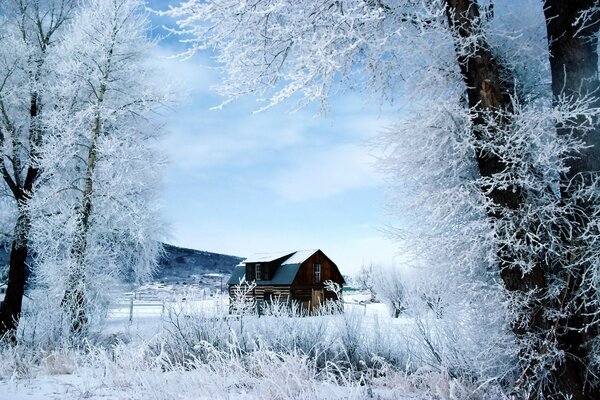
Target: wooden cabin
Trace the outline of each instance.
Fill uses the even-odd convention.
[[[244,280],[248,282],[253,281],[257,284],[251,293],[260,311],[262,305],[275,299],[286,303],[296,302],[304,309],[311,311],[319,307],[323,301],[337,299],[335,293],[326,289],[324,282],[330,280],[342,286],[345,282],[336,264],[321,251],[322,250],[303,250],[290,252],[267,254],[257,254],[247,259],[236,267],[227,283],[230,299],[234,296],[235,286]]]

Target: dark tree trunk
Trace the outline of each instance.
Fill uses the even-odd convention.
[[[511,85],[501,79],[501,67],[487,43],[480,39],[477,50],[469,56],[457,55],[457,59],[466,87],[468,104],[471,109],[477,110],[478,114],[473,120],[474,130],[473,134],[477,142],[481,142],[486,135],[501,134],[501,132],[493,132],[486,120],[491,117],[495,118],[501,125],[507,112],[511,113]],[[468,38],[472,36],[477,28],[473,25],[479,18],[479,10],[476,0],[446,0],[449,24],[461,38]],[[510,255],[502,254],[499,258],[502,278],[508,290],[515,291],[525,291],[535,288],[545,287],[545,283],[542,265],[537,265],[530,273],[523,275],[520,269],[512,267]],[[514,185],[505,189],[483,187],[483,192],[489,192],[488,197],[495,207],[490,209],[488,216],[493,222],[503,217],[499,209],[515,210],[524,204],[524,197],[522,188]],[[491,177],[503,171],[508,167],[499,156],[480,148],[475,155],[479,172],[482,177]]]
[[[29,215],[26,206],[30,199],[31,191],[39,173],[38,169],[34,167],[29,167],[22,187],[18,186],[4,170],[3,176],[7,184],[11,190],[17,203],[18,215],[14,230],[14,240],[12,244],[10,258],[7,289],[4,300],[0,309],[0,337],[7,333],[12,341],[16,340],[14,332],[20,318],[26,281],[26,263],[28,252],[28,246],[31,224]]]
[[[29,237],[31,226],[30,218],[26,207],[27,203],[30,199],[30,193],[39,171],[35,168],[29,168],[23,187],[18,187],[10,177],[6,174],[4,176],[7,183],[11,189],[18,205],[18,214],[17,221],[14,228],[14,240],[12,244],[9,265],[7,289],[4,300],[0,309],[0,337],[8,333],[11,340],[15,341],[16,339],[14,330],[16,329],[21,313],[26,281],[28,246]]]
[[[586,269],[596,267],[585,262],[578,260],[587,247],[581,238],[597,205],[588,200],[582,200],[575,194],[575,190],[591,188],[600,169],[600,136],[599,121],[596,120],[585,129],[577,129],[572,126],[558,125],[557,130],[558,137],[573,135],[589,146],[566,161],[569,170],[561,177],[561,198],[570,205],[572,211],[568,216],[573,232],[571,236],[562,238],[566,245],[573,250],[570,256],[573,262],[568,271],[560,271],[567,276],[563,299],[563,303],[571,305],[575,312],[558,321],[560,328],[556,339],[561,349],[568,355],[567,362],[571,360],[571,367],[558,377],[562,391],[573,394],[573,399],[600,399],[600,389],[586,386],[586,365],[589,361],[590,340],[598,334],[597,324],[592,322],[590,316],[596,311],[586,307],[585,299],[578,295]],[[580,100],[590,95],[596,98],[591,104],[596,107],[600,106],[599,96],[598,71],[597,34],[600,21],[598,12],[592,13],[583,26],[577,20],[583,11],[600,6],[598,0],[580,0],[576,1],[546,0],[544,11],[546,22],[552,81],[552,90],[556,104],[560,96],[565,96],[572,101]],[[583,119],[575,123],[582,123]]]
[[[17,236],[13,242],[11,250],[8,277],[8,282],[4,300],[0,309],[0,338],[6,334],[11,341],[16,342],[15,332],[22,309],[22,302],[25,288],[26,272],[26,262],[28,250],[27,243],[29,224],[26,214],[21,213],[16,225]]]
[[[495,132],[486,121],[492,117],[499,126],[509,121],[502,121],[511,113],[510,84],[502,79],[507,73],[501,70],[501,66],[484,39],[479,39],[476,50],[466,57],[457,52],[457,58],[462,76],[465,83],[469,107],[478,113],[473,120],[475,141],[487,140],[502,132]],[[551,330],[557,327],[543,315],[544,309],[551,306],[545,298],[548,287],[546,272],[552,273],[552,267],[545,258],[539,257],[530,272],[526,273],[512,263],[519,255],[510,253],[510,249],[498,253],[500,273],[506,289],[518,295],[528,293],[536,295],[522,305],[523,312],[528,313],[531,319],[525,327],[516,320],[513,325],[513,330],[517,338],[538,337],[541,343],[546,339],[552,340]],[[596,398],[597,393],[584,385],[585,379],[581,361],[567,353],[565,361],[554,371],[550,371],[552,384],[539,392],[529,393],[530,398],[549,398],[571,396],[574,400]],[[478,29],[476,25],[480,15],[477,0],[446,0],[448,21],[451,27],[460,38],[471,38]],[[514,186],[504,190],[496,188],[483,188],[492,204],[487,216],[493,222],[502,217],[502,210],[518,210],[526,201],[522,187]],[[522,351],[520,361],[521,376],[517,383],[517,391],[528,387],[535,380],[536,358],[541,357],[547,350],[543,344]],[[500,157],[481,149],[475,153],[480,176],[490,177],[505,170],[507,167]],[[573,350],[573,346],[565,344],[566,337],[562,338],[553,337],[559,348],[568,352]],[[556,0],[560,4],[571,4],[571,2]],[[539,354],[525,354],[532,351]]]
[[[577,100],[591,94],[599,98],[597,38],[597,34],[600,22],[600,12],[593,13],[591,17],[583,28],[575,22],[581,12],[595,5],[600,7],[599,0],[580,0],[574,1],[546,0],[544,10],[546,21],[552,79],[552,90],[556,100],[557,96],[565,95]],[[570,169],[564,178],[570,180],[587,173],[600,171],[600,132],[598,121],[595,121],[594,128],[586,131],[575,132],[590,148],[585,149],[567,162]],[[558,135],[566,135],[572,133],[573,129],[568,126],[558,126]],[[600,102],[596,100],[595,105],[599,106]]]
[[[19,7],[12,16],[23,22],[20,33],[25,42],[33,40],[40,52],[35,59],[30,55],[28,61],[32,64],[23,70],[29,74],[30,93],[29,104],[28,153],[27,164],[23,165],[19,153],[0,160],[0,174],[9,188],[17,204],[18,210],[17,223],[15,227],[15,239],[11,248],[8,285],[4,303],[0,309],[0,336],[12,330],[11,337],[14,341],[14,332],[20,316],[25,286],[29,234],[31,229],[30,218],[26,209],[40,171],[37,166],[40,148],[42,144],[43,128],[39,120],[42,104],[40,93],[46,51],[58,29],[67,21],[78,2],[70,0],[54,4],[31,7]],[[3,128],[9,131],[9,136],[13,141],[13,151],[24,143],[17,144],[15,126],[10,120],[9,114],[0,97],[0,112],[4,126],[0,125],[0,144],[8,138],[2,130]]]

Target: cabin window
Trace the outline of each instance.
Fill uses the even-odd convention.
[[[262,269],[261,264],[256,264],[255,267],[255,279],[258,280],[262,280]]]
[[[315,264],[314,265],[314,282],[316,282],[317,283],[321,281],[321,264],[319,263]]]

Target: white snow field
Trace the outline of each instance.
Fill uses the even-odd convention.
[[[124,293],[110,310],[102,332],[103,341],[86,344],[78,352],[68,345],[39,351],[26,346],[4,347],[0,352],[0,399],[26,399],[30,400],[53,399],[364,399],[368,398],[385,399],[452,398],[479,390],[449,377],[448,372],[435,366],[425,355],[415,351],[410,354],[410,343],[414,343],[415,321],[409,318],[391,318],[385,305],[381,303],[364,303],[369,295],[355,294],[345,295],[345,314],[302,317],[292,317],[276,310],[269,315],[228,316],[228,296],[191,289],[176,294],[167,288],[160,294],[155,290]]]

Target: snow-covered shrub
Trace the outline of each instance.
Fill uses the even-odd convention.
[[[372,270],[373,289],[378,295],[381,300],[386,303],[393,317],[399,317],[406,309],[406,295],[405,280],[399,268],[392,266],[385,267],[382,265],[378,265]]]
[[[18,342],[23,345],[33,348],[52,349],[63,347],[69,343],[70,338],[68,332],[68,322],[64,313],[60,306],[60,297],[58,298],[48,291],[41,289],[35,289],[29,291],[23,306],[23,311],[16,335]]]
[[[257,284],[254,280],[249,282],[244,279],[238,284],[233,286],[234,290],[231,297],[230,306],[230,310],[232,314],[237,314],[242,315],[251,314],[256,312],[256,302],[252,293]]]
[[[370,301],[373,302],[377,301],[377,292],[376,288],[375,275],[378,274],[378,266],[371,263],[368,265],[363,264],[355,278],[357,284],[359,289],[368,292],[370,296]]]

